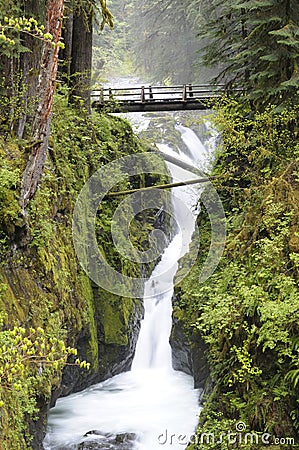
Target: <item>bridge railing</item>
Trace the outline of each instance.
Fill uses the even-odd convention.
[[[211,87],[211,85],[199,84],[187,84],[189,85],[163,86],[150,86],[152,85],[137,87],[111,88],[102,88],[91,93],[92,101],[96,101],[100,105],[110,102],[131,103],[136,102],[140,103],[174,101],[186,102],[198,99],[203,99],[217,97],[224,92],[224,85],[219,85]]]

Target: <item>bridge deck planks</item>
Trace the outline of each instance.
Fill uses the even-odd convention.
[[[168,101],[140,102],[130,102],[132,103],[125,102],[101,104],[100,102],[94,101],[91,106],[100,111],[106,108],[110,111],[115,113],[136,112],[149,112],[168,111],[191,110],[204,110],[211,109],[211,97],[197,101],[190,101],[186,102],[180,101]]]

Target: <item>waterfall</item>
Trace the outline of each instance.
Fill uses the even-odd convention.
[[[181,133],[182,140],[186,145],[189,150],[191,158],[193,164],[200,165],[204,169],[207,163],[209,155],[208,151],[204,145],[193,130],[178,123],[175,128]]]
[[[171,348],[169,342],[172,324],[172,299],[174,291],[173,280],[178,267],[178,261],[180,257],[188,251],[188,247],[191,240],[195,225],[196,216],[198,211],[195,207],[200,194],[200,188],[196,187],[183,186],[179,188],[176,188],[172,198],[174,217],[177,223],[184,227],[184,230],[178,229],[177,233],[163,254],[160,261],[152,272],[151,276],[145,285],[144,300],[144,305],[145,313],[136,347],[135,355],[132,366],[133,371],[142,368],[165,368],[172,369],[171,358]],[[168,278],[166,281],[170,287],[166,293],[157,295],[156,291],[156,287],[153,279],[167,268],[173,260],[177,263],[172,266],[172,270],[167,272]],[[177,166],[171,163],[167,163],[172,177],[172,181],[184,181],[188,179],[196,178],[196,175]],[[157,145],[160,151],[175,157],[178,161],[182,160],[189,163],[190,165],[194,165],[194,161],[182,152],[178,155],[171,147],[164,143]],[[176,202],[177,197],[181,200],[191,209],[193,208],[193,216],[187,218],[183,217],[180,205]],[[192,146],[194,142],[193,131],[190,130],[192,137]],[[198,153],[203,149],[199,146],[197,149]],[[186,136],[186,142],[189,146],[189,141]],[[196,135],[197,140],[200,142]]]
[[[144,319],[142,322],[132,366],[132,372],[139,369],[162,368],[172,370],[172,365],[171,348],[169,342],[169,337],[171,332],[172,320],[172,304],[173,288],[162,294],[155,294],[156,288],[153,278],[168,266],[168,260],[177,260],[179,256],[178,248],[180,248],[181,238],[179,234],[177,234],[164,252],[160,261],[152,273],[152,275],[145,285],[144,305],[145,313]],[[172,272],[169,276],[168,283],[171,283],[177,269],[177,263],[173,268]]]
[[[140,450],[170,449],[177,450],[186,447],[197,423],[197,416],[199,412],[198,393],[193,387],[192,377],[172,369],[171,356],[170,337],[172,322],[173,279],[177,270],[179,257],[189,249],[197,213],[196,204],[201,190],[197,185],[177,187],[173,193],[173,210],[176,221],[180,224],[177,233],[169,244],[145,285],[144,296],[144,304],[145,312],[141,327],[131,371],[115,376],[84,391],[58,400],[49,417],[48,433],[44,442],[44,448],[49,450],[70,449],[77,449],[80,442],[95,438],[95,434],[84,437],[89,430],[97,430],[96,438],[101,442],[123,433],[134,433],[134,448]],[[191,164],[205,163],[207,159],[207,151],[193,131],[181,125],[176,126],[189,150],[188,156],[181,150],[179,154],[164,143],[158,145],[161,152],[167,153]],[[167,271],[166,285],[170,287],[166,292],[157,294],[154,277],[165,271],[165,267],[169,266],[169,260],[173,265],[173,271]],[[197,176],[171,163],[167,163],[174,181],[190,179]],[[180,209],[178,199],[183,202],[193,211],[192,220],[186,220]],[[110,445],[102,448],[119,448],[110,441]],[[181,441],[185,435],[185,442]]]

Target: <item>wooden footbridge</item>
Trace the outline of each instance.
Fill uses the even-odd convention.
[[[110,112],[141,112],[164,111],[189,110],[203,110],[210,109],[212,103],[223,95],[225,91],[223,85],[214,86],[208,85],[199,85],[187,84],[189,85],[165,86],[150,86],[115,88],[103,88],[97,91],[93,91],[91,95],[92,105],[95,109],[101,110],[106,109]]]

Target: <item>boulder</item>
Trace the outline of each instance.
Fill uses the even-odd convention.
[[[134,433],[122,433],[115,435],[104,433],[98,430],[92,430],[85,434],[85,436],[91,439],[86,440],[79,444],[78,450],[109,450],[107,449],[116,450],[132,450],[134,446],[134,440],[135,442],[138,436]],[[94,435],[97,438],[93,438]]]

